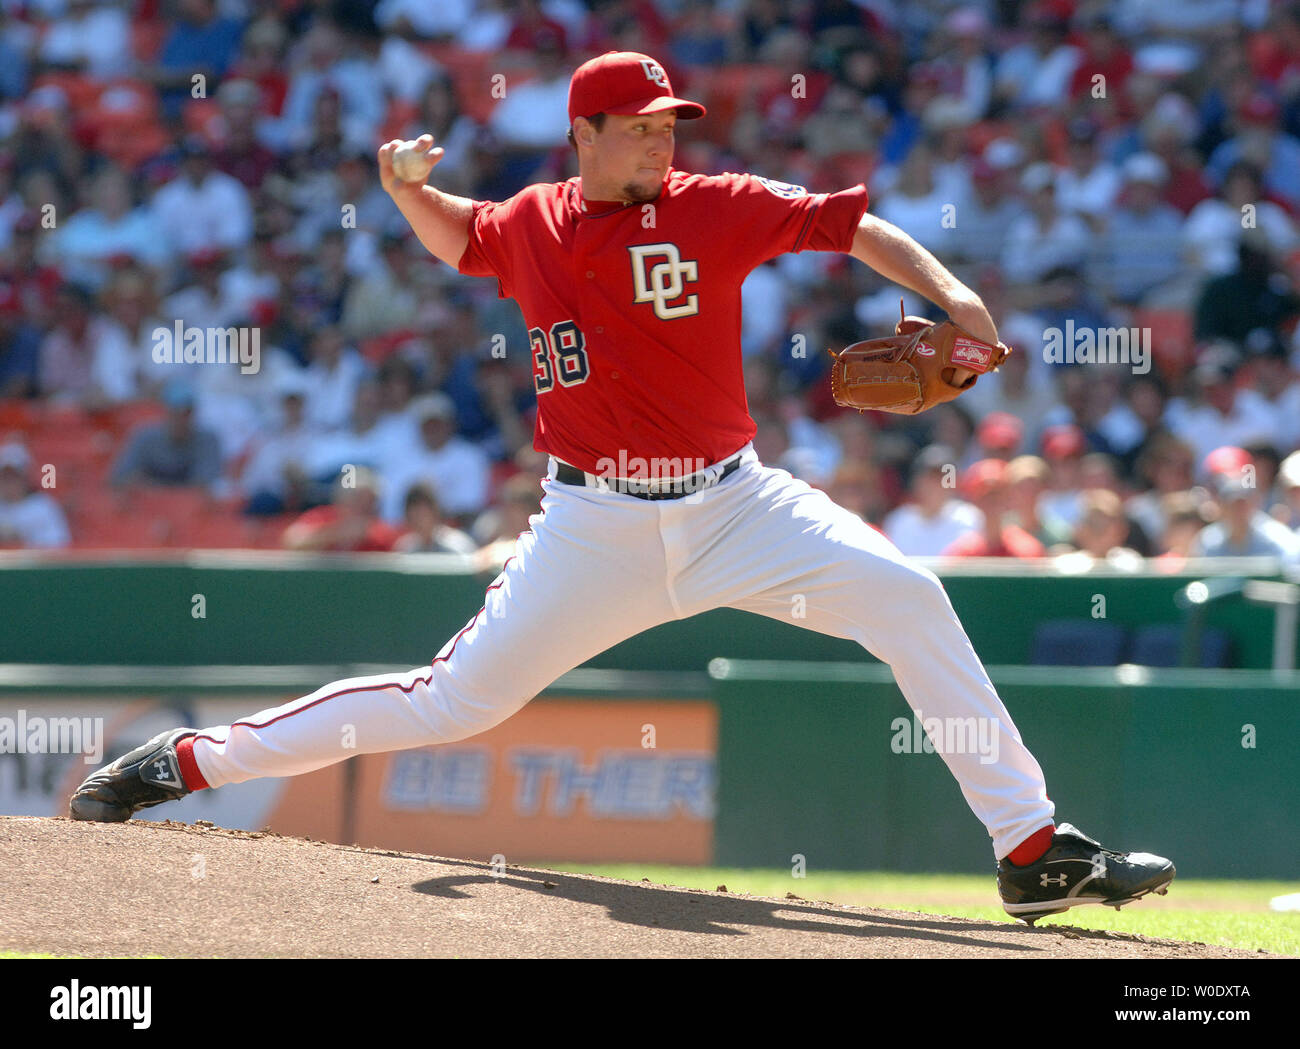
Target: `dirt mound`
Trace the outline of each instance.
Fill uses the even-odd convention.
[[[178,823],[87,824],[61,819],[0,817],[0,950],[83,956],[251,957],[963,957],[1253,957],[1249,952],[1056,926],[1039,928],[813,902],[699,891],[513,866],[495,870],[489,863],[397,853]]]

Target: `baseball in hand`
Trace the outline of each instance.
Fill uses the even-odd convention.
[[[415,142],[406,141],[392,154],[392,165],[394,174],[404,182],[417,183],[425,181],[433,166],[432,159],[427,151],[418,148]]]

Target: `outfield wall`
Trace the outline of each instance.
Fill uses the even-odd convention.
[[[158,665],[371,663],[407,667],[425,664],[479,609],[492,574],[471,572],[465,559],[449,555],[368,555],[361,557],[245,552],[195,552],[170,561],[128,563],[72,561],[21,554],[0,555],[0,663]],[[1270,561],[1219,559],[1175,573],[1123,574],[1099,568],[1083,574],[1042,574],[1001,560],[941,565],[940,574],[981,658],[990,665],[1028,662],[1034,626],[1050,618],[1094,618],[1099,607],[1108,621],[1127,627],[1180,621],[1173,595],[1186,584],[1207,574],[1277,578]],[[793,608],[790,623],[723,609],[661,626],[612,648],[586,665],[597,668],[702,672],[712,658],[841,661],[872,660],[857,645],[800,629]],[[1208,605],[1206,623],[1229,632],[1233,667],[1266,668],[1272,664],[1273,610],[1233,597]]]
[[[463,743],[355,758],[298,778],[255,781],[192,796],[143,817],[211,820],[219,825],[483,860],[710,863],[742,867],[992,872],[990,845],[939,756],[926,750],[887,668],[867,664],[717,661],[709,675],[581,670],[567,676],[501,727]],[[1184,877],[1300,879],[1300,677],[1265,672],[991,667],[990,674],[1044,770],[1058,813],[1114,847],[1155,851],[1174,857]],[[8,718],[100,718],[102,758],[118,754],[168,726],[225,723],[346,676],[377,672],[374,666],[146,668],[0,665],[0,741]],[[90,753],[0,753],[0,813],[62,815],[68,794],[97,762]]]

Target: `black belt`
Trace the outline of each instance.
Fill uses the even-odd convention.
[[[648,500],[679,499],[715,486],[738,469],[743,459],[738,455],[723,464],[681,478],[662,478],[650,481],[619,478],[602,478],[588,474],[568,464],[557,460],[554,479],[562,483],[583,487],[596,487]]]

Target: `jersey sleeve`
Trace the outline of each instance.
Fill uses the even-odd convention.
[[[511,283],[511,264],[505,236],[506,217],[509,212],[509,201],[500,203],[475,200],[468,228],[468,244],[458,264],[458,271],[469,276],[497,277],[499,284],[499,295],[504,298],[508,296]]]
[[[835,193],[809,194],[803,187],[748,174],[730,176],[729,186],[732,200],[739,210],[738,221],[733,225],[734,235],[739,238],[738,253],[755,265],[781,254],[808,250],[846,252],[851,249],[857,226],[868,205],[866,186],[860,185]]]

